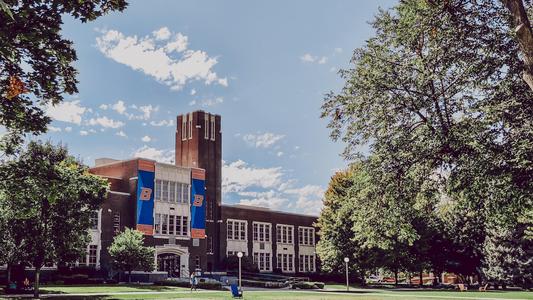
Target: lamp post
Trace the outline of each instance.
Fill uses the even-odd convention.
[[[241,279],[241,260],[243,256],[243,253],[242,252],[238,252],[237,254],[239,261],[239,290],[242,290]]]
[[[349,290],[349,281],[348,270],[348,266],[349,258],[347,257],[345,257],[344,260],[346,268],[346,286],[348,292]]]

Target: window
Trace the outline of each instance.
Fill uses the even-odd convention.
[[[164,235],[168,234],[168,215],[164,214],[162,214],[161,217],[161,221],[162,227],[161,234],[165,234]]]
[[[277,265],[278,269],[280,269],[284,272],[294,272],[294,255],[292,254],[288,254],[282,253],[284,254],[278,254],[277,257]]]
[[[194,114],[190,113],[188,119],[188,139],[192,139],[192,126],[193,124],[192,123],[193,115]]]
[[[307,245],[314,246],[315,244],[315,229],[311,227],[298,227],[298,236],[299,244],[302,245]]]
[[[315,256],[313,255],[299,255],[299,263],[298,261],[299,268],[299,272],[314,272],[315,270]]]
[[[215,134],[216,136],[215,127],[215,117],[213,114],[211,117],[211,140],[214,141],[215,141]]]
[[[91,267],[96,267],[97,263],[97,245],[89,245],[88,261],[88,265]]]
[[[187,136],[186,134],[187,132],[187,115],[183,115],[182,118],[181,135],[182,140],[186,140]]]
[[[184,183],[177,182],[164,180],[156,179],[155,184],[155,201],[163,201],[168,202],[188,204],[189,202],[189,185]]]
[[[195,267],[196,269],[200,269],[201,267],[200,261],[200,257],[198,256],[196,256],[195,259]]]
[[[291,244],[293,244],[293,228],[295,228],[291,225],[286,225],[278,224],[276,227],[277,239],[276,239],[278,243]]]
[[[94,230],[97,230],[98,228],[98,211],[93,211],[90,216],[90,228]]]
[[[163,214],[155,214],[154,228],[156,234],[165,235],[169,235],[188,236],[188,217],[186,216],[173,215]]]
[[[247,240],[247,231],[246,224],[247,226],[247,221],[237,220],[227,220],[227,239],[230,240],[240,240],[244,241]]]
[[[207,253],[208,253],[212,254],[213,252],[213,240],[212,236],[208,236],[207,243]]]
[[[205,114],[204,119],[204,139],[209,139],[209,114]]]
[[[271,224],[265,223],[253,222],[253,239],[254,241],[265,242],[270,242],[270,236]]]
[[[175,216],[173,215],[169,215],[169,235],[175,235],[176,233],[175,220]]]
[[[113,229],[115,234],[119,232],[120,232],[121,228],[120,212],[115,212],[113,215]]]
[[[271,271],[271,255],[270,253],[260,252],[254,252],[253,257],[253,263],[257,265],[259,270],[262,271]]]
[[[184,216],[182,218],[182,228],[181,235],[185,235],[184,236],[188,235],[188,217]]]

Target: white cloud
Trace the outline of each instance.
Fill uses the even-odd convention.
[[[140,139],[144,142],[150,142],[152,140],[151,137],[150,137],[146,135]]]
[[[296,207],[297,209],[307,214],[318,215],[323,205],[323,198],[325,190],[322,186],[314,185],[307,185],[300,188],[288,189],[284,191],[286,194],[293,195],[297,196]]]
[[[152,147],[148,147],[146,145],[136,150],[133,154],[134,157],[138,157],[143,158],[152,159],[159,162],[173,163],[175,157],[174,153],[176,152],[174,150],[164,149],[160,150]]]
[[[62,130],[61,128],[57,127],[56,127],[49,125],[48,128],[49,131],[52,132],[61,132]]]
[[[153,34],[157,41],[158,40],[166,40],[170,37],[171,33],[169,29],[167,27],[163,27],[158,30],[154,31]]]
[[[159,110],[159,106],[154,107],[150,104],[151,105],[144,106],[140,106],[138,109],[139,111],[143,113],[143,115],[141,116],[136,117],[144,120],[148,120],[150,118],[152,113],[157,111]]]
[[[230,163],[223,162],[222,173],[222,189],[225,197],[236,199],[239,204],[260,206],[282,210],[290,210],[301,213],[318,215],[323,205],[322,201],[325,190],[322,186],[316,185],[295,186],[296,181],[292,179],[287,179],[286,173],[281,167],[267,168],[258,168],[250,165],[241,160]]]
[[[126,110],[126,107],[124,101],[120,100],[118,100],[115,104],[111,105],[111,108],[117,112],[117,113],[121,114],[125,114]]]
[[[46,107],[46,114],[53,119],[57,121],[72,123],[80,125],[82,120],[82,116],[87,109],[87,108],[80,106],[80,100],[76,100],[74,101],[65,101],[58,104],[54,106],[50,104]]]
[[[206,84],[217,83],[223,86],[228,86],[227,78],[220,78],[213,70],[214,66],[218,63],[217,59],[209,56],[204,50],[188,50],[188,37],[180,33],[174,34],[164,27],[155,31],[150,35],[142,37],[132,36],[126,36],[117,30],[103,30],[101,36],[96,39],[98,49],[106,56],[120,63],[142,72],[165,84],[174,90],[180,90],[188,83],[192,81],[202,81]]]
[[[310,55],[312,54],[307,53],[300,57],[300,58],[303,62],[307,62],[311,63],[316,61],[317,59],[317,57],[315,56]]]
[[[275,154],[279,157],[283,156],[284,153],[281,151],[279,151]]]
[[[284,138],[284,135],[280,135],[272,133],[266,132],[268,133],[260,134],[247,134],[243,136],[243,140],[248,144],[257,148],[266,148],[270,147],[283,138]]]
[[[222,188],[224,192],[241,192],[251,187],[258,187],[267,189],[277,187],[282,183],[282,178],[283,174],[280,167],[268,168],[257,168],[247,165],[242,159],[229,164],[223,163],[222,170]]]
[[[270,190],[270,191],[258,193],[248,192],[250,193],[239,193],[240,196],[247,197],[251,197],[249,198],[240,199],[239,204],[244,205],[256,206],[265,207],[276,210],[281,210],[287,207],[287,203],[289,200],[281,195],[277,192]]]
[[[88,131],[82,130],[79,132],[81,136],[87,136],[88,135]]]
[[[106,104],[103,104],[98,107],[103,110],[106,110],[110,107]]]
[[[343,52],[343,48],[338,47],[334,49],[334,52],[337,53],[342,53]]]
[[[64,130],[66,132],[71,132],[72,131],[72,127],[65,127]]]
[[[195,89],[191,89],[190,94],[191,95],[195,95],[196,94],[196,90]]]
[[[314,56],[309,53],[306,53],[300,57],[300,60],[305,63],[313,63],[324,64],[327,62],[328,58],[325,56],[320,57],[318,56]]]
[[[105,117],[91,118],[87,123],[88,125],[92,125],[93,126],[98,125],[107,128],[119,128],[125,125],[124,124],[124,123],[120,121],[116,121],[112,119],[110,119],[104,116]]]
[[[163,120],[156,122],[157,121],[152,121],[151,120],[150,125],[158,127],[163,126],[172,126],[174,125],[174,121],[172,119],[170,120]]]
[[[128,136],[123,132],[125,131],[120,130],[122,131],[118,131],[116,134],[117,136],[126,137]]]
[[[189,106],[199,105],[205,107],[211,107],[220,104],[224,102],[224,100],[222,97],[218,97],[213,99],[209,98],[200,100],[193,100],[189,102]]]

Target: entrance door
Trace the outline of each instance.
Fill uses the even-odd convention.
[[[168,277],[180,277],[180,256],[179,256],[175,254],[160,254],[157,258],[157,270],[160,271],[166,272],[168,273]]]

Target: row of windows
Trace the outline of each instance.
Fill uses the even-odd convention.
[[[260,271],[272,271],[271,257],[272,258],[270,253],[254,252],[253,255],[253,263],[257,265]],[[294,272],[294,254],[277,254],[277,268],[282,270],[284,272]],[[299,255],[299,272],[316,272],[315,263],[315,255]],[[227,254],[228,256],[237,255],[237,251],[228,251]]]
[[[155,214],[155,223],[154,221],[155,229],[155,233],[163,235],[173,235],[188,236],[188,217],[186,216],[171,215],[165,214]]]
[[[299,255],[299,272],[315,272],[315,256],[313,255]]]
[[[97,252],[98,246],[96,245],[89,245],[85,254],[81,256],[79,260],[78,259],[78,264],[79,266],[83,266],[96,267],[97,263]]]
[[[247,233],[246,222],[247,221],[228,220],[227,223],[227,239],[230,240],[242,240],[242,241],[246,240]]]
[[[277,243],[293,244],[293,231],[294,227],[290,225],[277,225],[276,228]]]
[[[306,227],[299,227],[298,230],[299,244],[302,245],[315,245],[315,230],[314,228]]]
[[[176,182],[172,181],[162,180],[157,179],[155,182],[155,200],[158,201],[172,202],[181,203],[189,203],[189,185],[185,183]]]
[[[247,232],[247,221],[241,220],[227,220],[227,240],[246,240]],[[266,242],[271,242],[271,224],[265,223],[253,222],[253,241]],[[288,225],[278,224],[276,227],[276,239],[277,243],[292,244],[294,243],[293,237],[294,237],[294,225]],[[315,245],[315,229],[311,227],[298,227],[299,244],[313,246]]]
[[[253,263],[257,265],[259,270],[262,271],[271,271],[271,253],[255,252],[253,254]]]
[[[254,241],[265,242],[270,242],[271,224],[259,223],[255,223],[254,221],[253,226],[253,239]]]
[[[207,139],[212,139],[210,140],[215,141],[216,132],[215,131],[215,116],[213,115],[210,116],[210,118],[209,118],[209,114],[206,114],[204,120],[204,139],[209,140]]]
[[[294,272],[294,255],[292,254],[277,254],[277,268],[282,270],[284,272]]]
[[[206,114],[204,118],[204,137],[207,141],[209,139],[215,141],[216,134],[215,127],[215,116],[213,115]],[[181,139],[183,140],[192,139],[192,135],[193,123],[192,121],[193,117],[192,113],[185,115],[183,115],[182,120]]]

